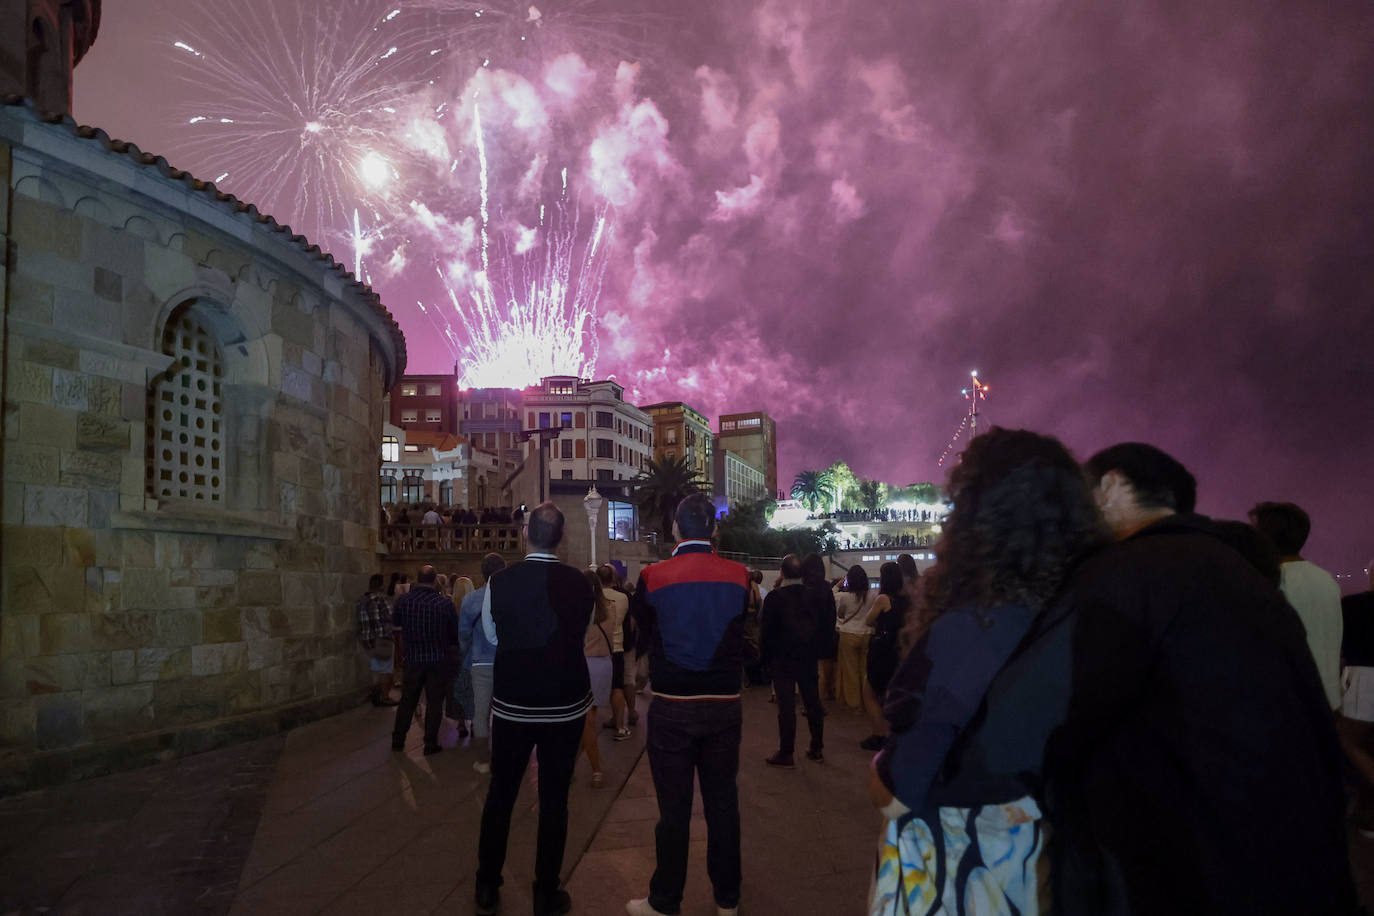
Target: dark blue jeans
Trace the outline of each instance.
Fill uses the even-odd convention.
[[[736,779],[738,771],[742,716],[739,700],[669,700],[656,696],[649,706],[647,742],[649,760],[661,816],[655,831],[657,867],[650,883],[649,903],[662,914],[679,914],[686,877],[694,778],[700,780],[707,831],[707,869],[718,907],[738,906],[741,880],[740,819]]]
[[[501,886],[511,818],[531,752],[537,747],[538,773],[538,829],[536,845],[535,889],[547,893],[558,889],[565,850],[568,818],[568,795],[584,724],[582,718],[571,722],[543,724],[517,723],[495,716],[491,729],[491,780],[481,818],[478,853],[477,884],[492,887]]]
[[[792,755],[795,747],[796,721],[794,691],[800,692],[810,730],[809,750],[819,753],[823,748],[824,713],[819,696],[817,666],[815,662],[805,663],[775,663],[773,680],[777,703],[779,742],[779,751],[787,755]]]

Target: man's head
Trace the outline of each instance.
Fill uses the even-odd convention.
[[[1172,514],[1193,512],[1196,501],[1196,479],[1182,464],[1159,448],[1143,443],[1122,443],[1103,450],[1092,456],[1084,466],[1097,505],[1116,537],[1123,538],[1158,519]]]
[[[783,579],[800,579],[802,575],[802,564],[800,559],[794,554],[788,554],[781,560],[780,574]]]
[[[614,587],[618,582],[618,577],[615,568],[608,563],[599,566],[597,570],[598,577],[604,587]]]
[[[714,533],[716,522],[716,508],[711,498],[703,493],[695,493],[683,499],[679,504],[675,512],[674,533],[677,540],[709,540]]]
[[[383,575],[379,573],[377,573],[370,576],[368,587],[368,591],[380,591],[383,587],[385,581]]]
[[[752,570],[750,574],[751,581],[757,584],[762,584],[763,580],[763,573],[759,570]]]
[[[481,573],[484,581],[489,581],[494,573],[505,568],[506,564],[504,558],[498,553],[493,552],[484,556],[481,562]]]
[[[551,553],[562,541],[564,530],[564,515],[553,502],[547,501],[538,505],[532,510],[526,523],[529,546]]]
[[[1251,509],[1249,515],[1251,523],[1274,544],[1282,558],[1298,557],[1310,533],[1311,525],[1309,515],[1301,508],[1292,502],[1261,502]]]
[[[416,581],[419,585],[432,587],[437,583],[437,570],[431,565],[425,565],[419,571]]]

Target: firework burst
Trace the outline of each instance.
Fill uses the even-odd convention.
[[[427,81],[426,53],[416,37],[421,31],[407,21],[394,1],[348,0],[326,7],[287,0],[251,4],[247,0],[223,0],[212,29],[189,28],[174,44],[181,73],[193,99],[183,116],[190,165],[233,193],[274,213],[322,243],[340,242],[353,234],[355,208],[370,225],[384,223],[406,196],[399,188],[413,164],[393,140]]]

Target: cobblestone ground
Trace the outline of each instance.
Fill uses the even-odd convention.
[[[470,769],[475,754],[446,729],[447,752],[427,759],[420,752],[418,727],[402,755],[389,751],[391,711],[365,707],[279,736],[116,776],[0,800],[0,914],[58,913],[89,914],[470,914],[478,821],[487,779]],[[863,773],[868,756],[856,744],[868,732],[864,719],[832,705],[826,724],[826,763],[817,766],[799,757],[796,771],[771,770],[762,760],[775,748],[775,711],[764,688],[747,691],[740,778],[744,875],[741,911],[749,916],[861,914],[880,820],[867,803]],[[653,831],[657,810],[640,728],[633,740],[617,744],[604,731],[601,742],[606,788],[592,789],[586,758],[579,761],[572,794],[565,876],[577,914],[622,914],[625,900],[645,894],[654,865]],[[527,782],[513,820],[502,912],[528,914],[535,827],[534,788]],[[705,831],[698,798],[683,914],[714,914],[705,868]],[[1374,901],[1374,842],[1352,834],[1352,852],[1365,901]]]

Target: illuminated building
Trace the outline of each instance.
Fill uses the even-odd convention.
[[[682,402],[664,402],[640,408],[654,418],[654,457],[659,461],[669,458],[683,459],[701,478],[703,491],[712,492],[715,475],[713,439],[709,422],[704,415]]]
[[[719,418],[718,433],[715,444],[716,450],[730,450],[748,464],[763,471],[768,495],[777,495],[777,450],[776,425],[772,418],[762,411],[745,413],[725,414]]]

